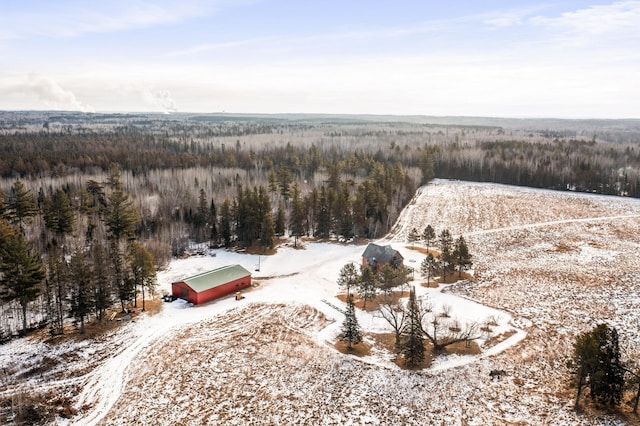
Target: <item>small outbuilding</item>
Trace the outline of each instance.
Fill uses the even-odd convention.
[[[396,267],[403,263],[404,258],[400,253],[389,245],[381,246],[374,243],[369,243],[362,255],[362,266],[369,265],[374,272],[378,271],[383,265],[387,264],[393,267]]]
[[[251,285],[251,273],[240,265],[237,264],[224,266],[177,282],[172,282],[172,292],[173,296],[186,300],[194,304],[201,304],[238,291]]]

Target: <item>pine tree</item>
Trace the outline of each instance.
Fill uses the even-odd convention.
[[[369,265],[366,265],[361,268],[361,273],[360,278],[358,284],[358,292],[363,301],[363,309],[366,309],[366,304],[368,300],[374,300],[376,296],[377,290],[377,285],[376,276]]]
[[[290,216],[289,227],[290,235],[294,236],[294,247],[297,247],[297,239],[305,234],[304,225],[304,214],[302,202],[300,195],[300,191],[299,187],[296,182],[293,188],[293,192],[291,204],[291,212]]]
[[[356,287],[360,280],[360,276],[358,272],[354,263],[351,262],[344,265],[340,270],[337,282],[340,287],[345,289],[349,298],[351,294],[351,288]]]
[[[80,334],[85,334],[85,319],[93,309],[93,276],[89,267],[85,253],[81,250],[76,250],[71,256],[69,264],[70,280],[70,313],[76,321],[80,322]]]
[[[430,278],[432,273],[438,269],[438,262],[436,258],[429,252],[423,261],[422,260],[421,267],[421,272],[423,276],[427,279],[427,284],[431,283],[430,282]]]
[[[218,242],[219,234],[218,236],[217,219],[216,206],[214,201],[212,197],[210,204],[208,216],[209,232],[209,238],[211,242],[216,243]]]
[[[136,297],[134,304],[137,308],[137,289],[140,288],[142,293],[142,310],[145,311],[145,289],[147,289],[151,292],[153,292],[155,288],[156,278],[156,267],[153,255],[145,246],[137,242],[133,242],[129,247],[129,259],[134,287],[134,297]]]
[[[93,297],[95,313],[99,322],[102,322],[107,309],[112,305],[112,290],[111,283],[113,280],[112,275],[112,271],[108,264],[108,255],[104,246],[99,242],[95,242],[91,247],[92,269],[92,273],[95,278],[93,289],[94,293]]]
[[[347,306],[345,313],[345,318],[342,327],[342,331],[340,335],[341,340],[347,343],[347,350],[351,351],[354,345],[360,343],[362,340],[362,334],[355,312],[355,307],[351,295],[349,295],[346,300]]]
[[[109,195],[106,211],[105,223],[111,236],[109,237],[119,242],[123,238],[132,238],[134,234],[139,217],[135,206],[126,193],[119,188]]]
[[[220,212],[220,223],[219,228],[220,232],[220,236],[225,247],[229,247],[231,245],[232,237],[232,231],[231,227],[232,221],[232,216],[230,204],[229,199],[225,199],[221,207]]]
[[[440,252],[439,259],[440,265],[442,269],[442,281],[445,282],[447,272],[451,271],[454,266],[452,251],[453,240],[450,233],[448,229],[444,229],[438,236],[438,240],[440,247]]]
[[[283,204],[279,201],[274,226],[275,236],[282,236],[285,234],[286,222],[286,216]]]
[[[5,301],[17,300],[22,309],[23,323],[23,333],[27,332],[27,324],[26,313],[28,304],[36,299],[40,294],[40,285],[45,277],[45,273],[41,266],[39,256],[33,255],[30,245],[22,233],[16,231],[4,222],[0,222],[0,283],[3,287],[1,297]]]
[[[601,323],[592,330],[581,334],[576,337],[573,353],[568,365],[572,376],[572,380],[578,389],[574,406],[577,410],[580,397],[584,388],[589,387],[591,400],[610,405],[619,405],[624,387],[624,370],[621,364],[617,330]]]
[[[422,238],[426,246],[427,252],[429,252],[429,250],[431,242],[435,240],[436,236],[436,234],[434,230],[431,225],[427,225],[424,230],[422,236]]]
[[[404,337],[401,352],[403,354],[407,367],[411,368],[418,365],[424,360],[425,354],[424,339],[422,329],[422,317],[420,309],[416,299],[415,288],[410,289],[409,301],[406,309],[407,323],[404,332]]]
[[[331,214],[327,199],[326,191],[324,186],[322,186],[320,192],[318,203],[317,215],[316,220],[316,229],[314,235],[320,238],[326,238],[329,236],[331,228]]]
[[[411,244],[413,246],[414,243],[419,240],[420,236],[416,228],[415,227],[411,229],[407,237],[407,242]]]
[[[6,199],[5,212],[5,216],[10,223],[18,225],[21,232],[24,233],[24,222],[29,219],[35,216],[38,212],[37,204],[35,203],[32,192],[30,190],[26,189],[23,182],[18,180],[13,185],[9,194]]]
[[[75,222],[75,215],[71,203],[67,194],[63,190],[57,189],[50,198],[46,198],[44,202],[44,217],[45,225],[53,232],[57,235],[61,235],[69,233],[73,230],[73,226]]]
[[[472,256],[469,252],[464,238],[461,236],[455,241],[454,250],[452,256],[456,265],[458,266],[458,277],[461,278],[463,270],[468,270],[473,264],[471,260]]]
[[[278,184],[280,189],[280,193],[285,202],[288,201],[291,195],[291,187],[292,177],[289,168],[285,166],[280,168],[278,175]]]
[[[273,222],[271,214],[268,213],[264,215],[264,217],[261,228],[260,245],[271,250],[274,246],[274,242],[275,234]]]

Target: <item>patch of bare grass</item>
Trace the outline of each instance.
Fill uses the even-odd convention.
[[[367,356],[371,355],[371,347],[366,342],[362,342],[354,345],[350,348],[348,348],[346,343],[341,340],[337,340],[333,345],[338,351],[344,354],[354,355],[360,357]]]
[[[382,301],[382,295],[377,295],[375,299],[366,301],[366,307],[363,299],[356,294],[352,294],[354,305],[356,308],[370,312],[377,311],[379,308]],[[394,291],[387,296],[383,296],[388,300],[395,303],[402,297],[408,297],[409,294],[408,291]],[[342,293],[335,296],[340,300],[345,303],[347,299],[347,293]],[[391,298],[389,299],[387,297]]]

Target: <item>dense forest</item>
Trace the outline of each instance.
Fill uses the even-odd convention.
[[[503,183],[535,187],[640,197],[640,131],[636,122],[588,124],[581,131],[574,121],[565,126],[516,128],[488,123],[443,124],[386,118],[355,117],[187,115],[145,115],[27,112],[0,114],[0,265],[1,273],[0,338],[4,339],[37,327],[48,327],[52,334],[64,333],[65,318],[72,318],[82,333],[87,318],[103,319],[106,308],[118,302],[123,310],[154,289],[155,270],[197,243],[215,247],[239,247],[265,251],[274,247],[278,237],[333,239],[376,238],[386,234],[419,186],[436,177]]]

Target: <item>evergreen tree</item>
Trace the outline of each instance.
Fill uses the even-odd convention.
[[[431,225],[427,225],[424,230],[422,234],[422,238],[426,246],[427,252],[429,252],[429,250],[431,242],[435,240],[436,236],[436,234],[434,230]]]
[[[314,235],[319,238],[325,238],[329,237],[330,232],[331,228],[331,214],[328,202],[327,197],[326,191],[324,186],[322,186],[320,192],[318,203],[317,216],[315,221],[316,223],[316,229]]]
[[[442,269],[442,282],[446,281],[446,273],[452,271],[454,266],[454,260],[452,254],[452,250],[453,240],[451,235],[448,229],[444,229],[438,236],[438,240],[440,247],[440,252],[439,259],[440,265]]]
[[[435,177],[434,167],[434,163],[433,158],[425,148],[422,153],[419,160],[419,164],[421,172],[421,184],[423,185],[427,183]]]
[[[290,235],[294,236],[294,247],[297,247],[297,239],[305,234],[304,225],[304,214],[302,201],[301,199],[299,186],[295,183],[293,188],[293,192],[291,204],[292,204],[289,225],[289,229]]]
[[[580,334],[576,339],[572,356],[568,365],[572,375],[572,379],[577,388],[575,408],[577,408],[582,391],[588,385],[591,399],[600,403],[611,405],[618,405],[622,397],[624,385],[624,369],[621,362],[617,330],[605,324],[600,324],[590,331]]]
[[[40,294],[40,285],[45,278],[45,274],[40,263],[40,257],[32,253],[31,246],[21,232],[17,232],[4,222],[0,222],[0,282],[2,289],[1,298],[5,301],[17,300],[22,309],[23,333],[27,332],[27,324],[26,313],[28,304],[36,299]]]
[[[59,247],[55,246],[51,246],[48,251],[46,276],[44,289],[47,306],[47,311],[50,330],[51,335],[63,334],[64,330],[64,320],[66,313],[66,301],[68,282],[68,270],[65,257]]]
[[[33,194],[30,190],[26,189],[23,182],[18,179],[13,185],[6,199],[5,212],[5,216],[10,223],[18,225],[21,232],[24,233],[24,225],[25,221],[37,215],[38,211],[37,205],[34,200]]]
[[[355,312],[355,307],[351,295],[348,295],[346,302],[347,306],[345,313],[345,318],[342,327],[342,331],[340,335],[341,340],[347,343],[347,350],[352,350],[354,344],[359,344],[362,340],[362,334]]]
[[[292,179],[291,172],[287,166],[280,168],[278,175],[278,184],[280,189],[280,193],[285,202],[288,201],[291,195],[291,185]]]
[[[88,266],[86,256],[82,250],[76,250],[71,256],[69,263],[70,284],[70,292],[69,296],[70,302],[70,313],[76,321],[80,322],[80,334],[85,334],[85,318],[90,314],[93,309],[93,293],[92,289],[93,285],[93,277],[91,270]]]
[[[282,236],[285,234],[286,220],[286,216],[283,204],[279,201],[274,226],[275,236]]]
[[[361,273],[360,278],[358,284],[358,292],[363,301],[363,309],[366,309],[366,304],[368,300],[374,300],[376,296],[377,290],[377,285],[376,276],[369,265],[366,265],[361,268]]]
[[[113,288],[117,289],[118,297],[120,301],[122,313],[126,312],[125,304],[133,298],[134,294],[134,283],[125,270],[125,264],[120,247],[116,240],[111,240],[109,250],[109,256],[111,261],[112,271],[111,277],[113,282]]]
[[[99,242],[95,242],[91,247],[92,269],[92,273],[95,278],[93,289],[94,292],[93,297],[95,313],[99,323],[103,320],[107,309],[112,305],[112,288],[110,284],[113,281],[111,269],[108,264],[108,255],[104,246]]]
[[[119,242],[124,238],[128,239],[133,238],[135,230],[139,217],[135,206],[126,193],[122,189],[117,189],[109,195],[106,211],[105,223],[112,239]]]
[[[142,310],[145,311],[145,288],[151,292],[155,291],[156,275],[156,267],[153,255],[145,246],[137,242],[133,242],[129,247],[129,260],[134,288],[134,296],[136,299],[133,305],[137,307],[137,289],[140,288],[142,295]]]
[[[404,329],[404,337],[401,352],[405,358],[406,364],[410,368],[418,365],[424,360],[425,354],[424,339],[422,329],[422,316],[421,311],[416,299],[415,288],[410,289],[409,299],[406,310],[407,320],[406,326]]]
[[[225,247],[230,247],[232,240],[232,229],[231,231],[232,216],[230,204],[229,199],[225,199],[221,207],[220,212],[220,236]]]
[[[275,235],[274,226],[271,214],[267,212],[264,216],[263,222],[261,228],[260,245],[271,250],[274,246],[274,241]]]
[[[268,176],[268,187],[269,191],[273,194],[277,193],[279,188],[279,184],[278,179],[272,167],[269,171]]]
[[[434,272],[438,269],[438,262],[436,258],[429,252],[423,261],[422,260],[421,267],[421,272],[423,276],[427,279],[427,284],[429,284],[431,275]]]
[[[471,260],[472,256],[469,252],[464,237],[460,236],[455,242],[455,246],[452,255],[455,263],[458,267],[458,277],[461,278],[463,270],[468,270],[473,264]]]
[[[219,238],[217,224],[217,219],[216,206],[214,201],[212,197],[210,204],[208,216],[209,230],[209,237],[211,242],[217,243]]]
[[[419,240],[420,236],[416,228],[415,227],[411,229],[407,237],[407,242],[411,244],[413,246],[414,243]]]
[[[340,287],[346,290],[348,297],[352,293],[350,292],[351,288],[356,287],[360,280],[360,276],[356,268],[356,265],[352,262],[351,262],[344,265],[340,270],[337,282]]]
[[[45,225],[53,232],[57,235],[61,235],[69,233],[73,230],[73,226],[75,221],[75,215],[71,203],[67,194],[60,189],[57,189],[50,198],[46,198],[44,202],[44,217]]]

